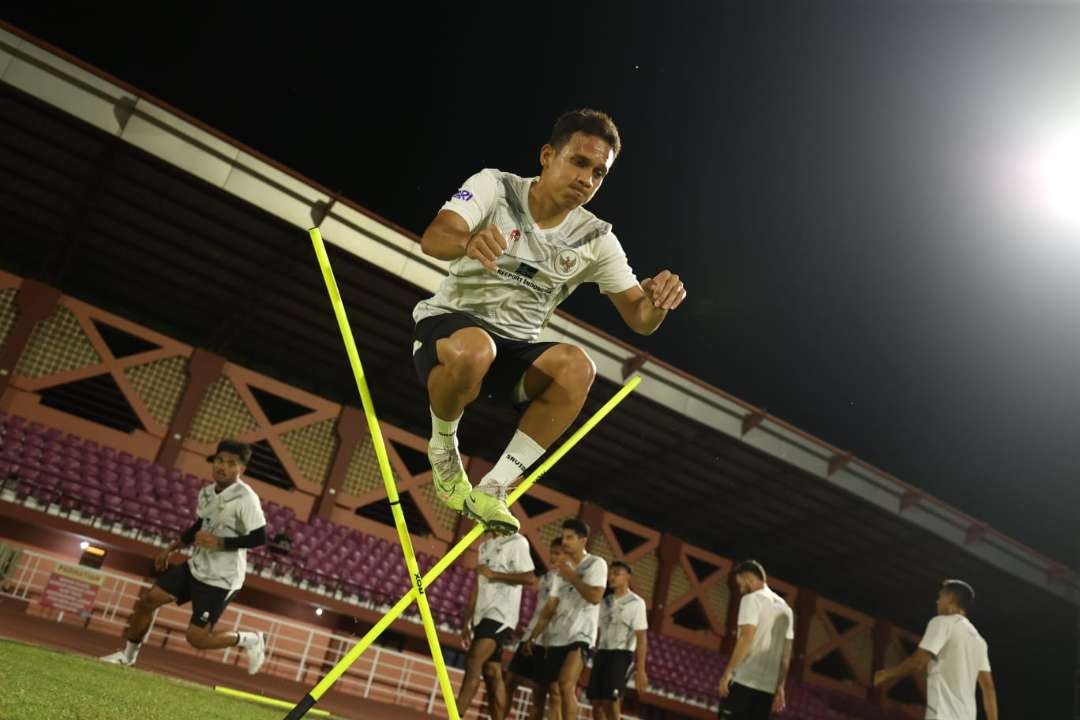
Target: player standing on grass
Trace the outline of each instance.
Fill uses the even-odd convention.
[[[753,559],[738,563],[733,572],[741,594],[737,618],[738,632],[735,648],[721,678],[719,690],[721,701],[719,717],[723,720],[767,720],[773,712],[782,712],[786,704],[784,687],[791,661],[794,635],[794,618],[791,609],[783,598],[768,587],[764,568]]]
[[[579,346],[538,340],[553,311],[582,283],[596,283],[632,331],[650,335],[687,296],[679,276],[665,270],[639,284],[610,225],[583,208],[601,187],[622,147],[612,118],[596,110],[577,110],[560,116],[540,154],[541,175],[531,179],[489,168],[474,175],[448,200],[422,236],[422,249],[428,255],[451,262],[448,274],[435,295],[415,306],[413,356],[417,374],[428,390],[432,427],[429,455],[436,492],[446,505],[481,522],[489,531],[515,533],[520,525],[505,505],[505,492],[571,424],[581,410],[595,374],[593,362]],[[464,409],[483,392],[494,401],[523,410],[517,430],[494,466],[473,489],[461,464],[456,434]]]
[[[542,610],[538,622],[523,642],[528,650],[536,638],[547,632],[546,638],[548,645],[545,652],[545,676],[535,693],[534,719],[542,717],[548,684],[558,682],[563,720],[573,720],[578,716],[577,683],[597,640],[599,609],[607,582],[608,571],[605,559],[586,551],[590,530],[583,520],[572,518],[562,524],[562,546],[567,558],[556,568],[559,578]]]
[[[547,641],[545,632],[535,636],[530,648],[525,642],[521,642],[510,664],[507,685],[507,698],[510,703],[518,687],[528,685],[535,691],[542,684],[547,684],[547,694],[551,702],[551,710],[548,715],[549,720],[561,720],[561,704],[557,683],[547,683],[544,665]],[[566,557],[562,547],[561,537],[556,537],[550,542],[548,572],[541,577],[538,585],[535,609],[524,633],[523,639],[532,636],[544,606],[551,595],[559,576],[556,568],[563,564]]]
[[[466,609],[466,620],[463,643],[468,649],[465,674],[456,702],[463,713],[469,709],[482,676],[485,682],[490,716],[497,720],[505,716],[508,706],[506,687],[502,676],[501,653],[518,624],[523,586],[535,583],[534,566],[526,538],[518,533],[509,536],[494,537],[480,545],[476,575],[476,583]]]
[[[246,550],[266,544],[265,520],[258,495],[240,477],[251,457],[250,445],[234,440],[223,440],[218,444],[216,453],[207,458],[213,465],[213,484],[203,488],[198,495],[195,523],[154,560],[156,569],[165,572],[137,602],[124,633],[126,648],[102,658],[106,662],[128,666],[133,665],[157,609],[169,603],[192,603],[192,615],[186,634],[187,641],[198,650],[212,650],[238,646],[247,651],[249,673],[256,674],[265,660],[265,638],[261,632],[214,632],[213,627],[234,595],[242,586],[246,576]],[[193,544],[195,548],[190,559],[169,569],[169,560],[174,551]]]
[[[988,646],[966,615],[974,600],[974,591],[965,581],[952,579],[944,582],[936,601],[937,615],[930,622],[916,652],[900,664],[875,673],[874,685],[879,686],[925,670],[927,683],[926,720],[975,720],[977,715],[975,687],[980,686],[987,720],[998,720],[997,697],[988,657]]]
[[[646,659],[647,651],[647,608],[644,599],[629,588],[633,570],[624,561],[616,560],[610,564],[608,574],[608,587],[611,591],[604,598],[600,606],[599,621],[599,639],[586,695],[593,703],[594,718],[598,720],[618,720],[621,716],[621,706],[632,666],[635,672],[635,685],[639,695],[647,689]]]

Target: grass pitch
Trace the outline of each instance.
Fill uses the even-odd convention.
[[[141,670],[111,665],[86,657],[58,652],[0,639],[0,720],[216,720],[280,720],[284,713],[220,695],[206,687],[149,673]]]

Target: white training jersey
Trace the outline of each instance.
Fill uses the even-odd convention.
[[[742,663],[734,670],[733,681],[747,687],[771,694],[776,692],[779,680],[785,641],[794,639],[794,619],[792,610],[781,596],[766,586],[761,589],[743,596],[740,601],[737,622],[738,626],[751,625],[756,628],[749,652]]]
[[[927,720],[975,720],[977,712],[975,693],[979,672],[990,672],[987,643],[965,615],[937,615],[929,623],[919,646],[934,656],[927,669]]]
[[[485,619],[491,619],[500,623],[500,629],[507,627],[514,629],[518,625],[522,592],[522,585],[505,583],[478,576],[477,597],[473,615],[473,626]],[[510,536],[493,538],[480,545],[478,562],[496,572],[511,574],[530,572],[534,569],[527,539],[518,533]]]
[[[559,599],[554,616],[548,625],[547,638],[548,647],[560,647],[579,642],[587,643],[591,647],[596,645],[599,620],[599,604],[591,604],[581,595],[573,584],[558,577],[551,593]],[[606,561],[601,557],[587,553],[574,570],[585,586],[606,587],[608,570]]]
[[[442,208],[460,214],[473,233],[492,224],[498,227],[509,246],[497,262],[498,272],[490,272],[481,263],[465,256],[451,262],[448,274],[433,297],[420,302],[413,311],[414,322],[449,312],[464,313],[476,319],[490,331],[505,338],[536,342],[553,311],[582,283],[594,282],[604,294],[620,293],[639,284],[619,242],[608,224],[580,206],[572,211],[556,228],[539,229],[530,215],[528,191],[535,179],[487,168],[469,178]]]
[[[555,583],[558,578],[558,574],[554,570],[550,570],[540,578],[538,586],[536,604],[533,614],[527,626],[523,637],[529,637],[537,624],[541,611],[550,597]],[[534,638],[534,644],[547,647],[548,643],[546,640],[548,633],[548,627],[539,636]]]
[[[265,526],[266,522],[258,495],[248,484],[239,479],[220,493],[216,493],[214,483],[203,487],[198,496],[196,514],[202,521],[201,529],[220,537],[239,537]],[[189,563],[193,577],[206,584],[232,591],[238,590],[243,584],[246,572],[246,561],[247,549],[223,550],[211,550],[194,546]]]
[[[648,628],[646,603],[642,597],[631,591],[619,599],[614,593],[608,594],[601,603],[599,615],[599,640],[596,648],[603,650],[617,650],[634,651],[637,646],[637,632]]]

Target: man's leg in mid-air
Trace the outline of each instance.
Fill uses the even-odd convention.
[[[504,499],[507,490],[516,479],[522,476],[565,431],[580,413],[595,376],[595,366],[583,349],[567,344],[554,344],[547,347],[526,370],[514,391],[515,401],[528,403],[513,437],[495,465],[466,499],[465,506],[468,513],[482,519],[490,527],[504,522],[504,532],[517,531],[517,522],[506,508]]]
[[[464,471],[458,449],[457,428],[465,407],[478,397],[482,383],[496,356],[496,347],[490,335],[480,327],[461,327],[448,336],[429,342],[426,348],[418,337],[417,342],[422,344],[415,353],[418,369],[422,370],[428,364],[432,364],[426,378],[431,414],[432,432],[427,455],[432,468],[434,487],[439,498],[453,510],[462,511],[465,498],[472,489]],[[418,325],[418,336],[426,329]]]
[[[156,584],[136,601],[134,608],[123,634],[125,641],[125,648],[102,658],[106,662],[124,665],[131,665],[136,662],[139,650],[149,628],[156,610],[164,605],[176,602],[177,598]]]

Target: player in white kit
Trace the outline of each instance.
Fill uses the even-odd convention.
[[[784,686],[790,665],[794,635],[794,615],[786,601],[768,587],[765,569],[755,560],[747,560],[738,564],[733,571],[741,596],[738,612],[738,635],[734,650],[721,678],[719,691],[721,702],[719,715],[722,720],[767,720],[773,712],[782,712],[786,703]]]
[[[975,693],[976,684],[980,688],[987,720],[998,720],[997,698],[988,656],[988,646],[966,615],[974,600],[974,590],[965,582],[953,579],[944,582],[936,601],[937,614],[929,623],[917,650],[903,662],[876,672],[874,686],[887,685],[910,674],[926,672],[927,707],[926,720],[976,720],[977,712]]]
[[[666,270],[639,283],[611,226],[583,208],[601,187],[621,148],[618,131],[608,115],[592,110],[577,110],[560,116],[540,154],[541,175],[529,179],[491,168],[475,174],[447,201],[421,238],[425,254],[450,262],[449,273],[434,296],[419,303],[414,310],[413,360],[420,380],[428,390],[432,427],[428,453],[437,494],[450,507],[482,522],[489,531],[515,533],[520,525],[505,505],[504,493],[570,425],[581,410],[596,372],[589,356],[577,345],[539,341],[552,312],[582,283],[594,283],[610,298],[623,320],[636,332],[650,335],[687,294],[678,276]],[[464,409],[482,393],[495,401],[521,410],[518,428],[496,463],[473,490],[458,455],[457,428]]]
[[[535,639],[546,632],[545,669],[545,682],[539,684],[535,695],[534,718],[541,718],[546,698],[546,688],[551,683],[558,682],[563,720],[572,720],[577,717],[577,683],[597,641],[599,609],[607,582],[608,571],[605,559],[586,551],[590,529],[581,519],[571,518],[563,522],[562,545],[567,557],[557,569],[559,576],[534,628],[523,642],[529,649]]]
[[[467,711],[483,677],[485,682],[490,717],[498,719],[505,715],[507,707],[507,694],[501,671],[501,653],[518,624],[523,586],[535,583],[534,566],[526,538],[519,534],[488,539],[479,548],[476,585],[466,608],[466,619],[463,643],[468,649],[465,674],[456,703],[463,713]]]
[[[185,635],[188,642],[199,650],[212,650],[240,645],[247,651],[249,674],[257,673],[265,659],[265,639],[262,633],[250,632],[214,631],[213,627],[236,592],[242,587],[246,573],[246,554],[248,549],[266,544],[265,519],[258,496],[240,477],[251,457],[250,445],[234,440],[223,440],[218,445],[216,453],[207,458],[213,465],[214,484],[203,487],[198,496],[195,523],[155,559],[155,567],[164,573],[137,602],[124,633],[127,642],[124,649],[102,658],[106,662],[123,665],[133,665],[156,610],[163,605],[192,603],[192,616]],[[177,549],[195,544],[190,560],[169,569],[169,559]]]
[[[548,684],[544,666],[547,642],[545,633],[534,637],[531,647],[521,642],[510,664],[507,685],[507,693],[508,703],[512,703],[514,694],[519,686],[527,685],[535,691],[539,683],[547,683],[547,689],[547,695],[550,702],[549,720],[561,720],[561,702],[557,682]],[[548,570],[540,579],[538,584],[535,609],[524,632],[523,639],[531,636],[541,614],[543,608],[550,597],[559,577],[556,568],[562,564],[565,559],[561,537],[556,537],[550,542]]]
[[[646,659],[647,653],[647,609],[645,600],[630,589],[632,570],[628,564],[617,559],[609,565],[608,582],[609,592],[600,604],[598,644],[586,696],[593,702],[593,716],[598,720],[618,720],[621,716],[621,707],[632,665],[635,669],[635,685],[639,695],[647,689]]]

